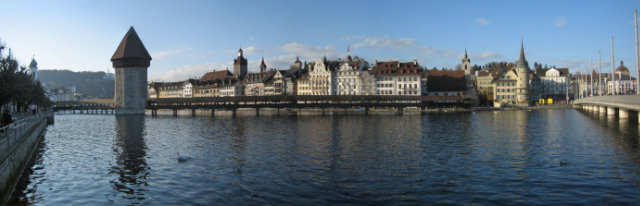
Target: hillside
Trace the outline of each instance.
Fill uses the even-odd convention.
[[[43,84],[46,90],[63,87],[67,88],[75,86],[77,93],[102,99],[113,98],[114,92],[114,79],[105,78],[106,72],[75,72],[68,70],[38,70],[38,78]]]

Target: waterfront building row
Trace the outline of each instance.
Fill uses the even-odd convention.
[[[573,91],[568,68],[530,69],[525,57],[523,44],[521,45],[520,58],[515,64],[509,64],[506,68],[474,71],[470,63],[466,50],[462,62],[460,70],[426,70],[415,60],[410,62],[390,61],[376,61],[372,64],[356,56],[347,55],[346,59],[328,60],[326,57],[305,65],[298,59],[286,70],[267,69],[263,58],[259,66],[260,72],[254,73],[247,73],[247,61],[243,54],[242,49],[238,50],[238,56],[234,61],[234,72],[227,70],[208,72],[199,79],[192,79],[179,82],[151,82],[148,88],[150,98],[179,98],[202,97],[247,96],[295,95],[404,95],[451,96],[458,101],[470,101],[471,105],[518,106],[526,106],[543,103],[544,104],[568,100]]]

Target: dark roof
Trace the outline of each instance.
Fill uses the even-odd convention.
[[[29,68],[37,68],[37,61],[36,63],[35,59],[31,59],[33,60],[30,62]]]
[[[113,55],[111,59],[113,66],[117,68],[124,67],[136,67],[140,66],[144,67],[148,67],[152,58],[146,49],[133,27],[131,27],[124,37]]]
[[[223,80],[231,75],[232,77],[232,73],[230,71],[226,70],[221,70],[223,71],[217,71],[205,73],[206,74],[201,77],[200,81],[206,81]]]
[[[466,86],[466,82],[464,70],[446,71],[432,70],[428,72],[427,86],[427,90],[430,92],[456,91],[466,91],[467,87]]]
[[[268,71],[256,73],[250,73],[245,76],[244,81],[246,83],[255,83],[266,82],[270,80],[275,75],[276,71],[274,70],[270,70]]]
[[[421,73],[423,69],[416,61],[412,62],[409,62],[401,63],[397,61],[389,61],[385,62],[376,62],[376,64],[373,68],[374,73],[377,75],[395,75],[412,74],[417,74]]]
[[[536,68],[534,72],[538,77],[546,77],[546,72],[550,70],[550,69]],[[565,77],[569,75],[569,69],[567,68],[551,68],[554,69],[555,69],[559,71],[560,75],[561,76]]]
[[[478,71],[478,75],[476,75],[480,77],[483,76],[487,76],[491,75],[491,73],[487,71]]]
[[[620,65],[615,71],[615,72],[628,73],[629,73],[629,71],[627,67],[625,65],[624,67],[624,62],[622,61],[621,60]]]
[[[521,48],[520,57],[515,68],[524,68],[529,69],[529,67],[525,58],[523,46],[523,42],[521,42]]]
[[[262,56],[261,64],[260,62],[259,68],[262,70],[266,69],[267,66],[266,65],[264,62],[264,58]]]

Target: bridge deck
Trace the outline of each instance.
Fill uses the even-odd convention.
[[[617,96],[601,96],[591,97],[579,99],[574,101],[574,104],[579,105],[584,105],[603,106],[636,111],[640,111],[640,95],[619,95]]]

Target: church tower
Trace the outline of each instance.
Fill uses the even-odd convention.
[[[521,42],[521,48],[520,57],[515,68],[515,72],[517,76],[516,88],[517,106],[529,106],[529,73],[530,69],[524,55],[523,42]]]
[[[472,73],[471,68],[470,59],[468,57],[466,48],[465,47],[465,51],[464,58],[462,60],[462,68],[464,71],[466,76],[472,75],[470,74]]]
[[[151,57],[132,26],[122,40],[111,59],[113,67],[115,68],[115,109],[116,115],[133,114],[144,114],[148,95],[147,86],[147,69],[150,65]]]
[[[247,59],[243,57],[243,52],[241,48],[238,51],[238,56],[235,60],[234,58],[234,75],[239,78],[242,79],[247,73]]]
[[[263,56],[261,62],[259,66],[260,70],[261,73],[266,71],[267,66],[266,65],[264,62],[264,59]]]
[[[33,57],[31,63],[30,61],[29,69],[30,73],[34,76],[34,81],[38,79],[37,73],[38,67],[37,68],[37,63]]]

